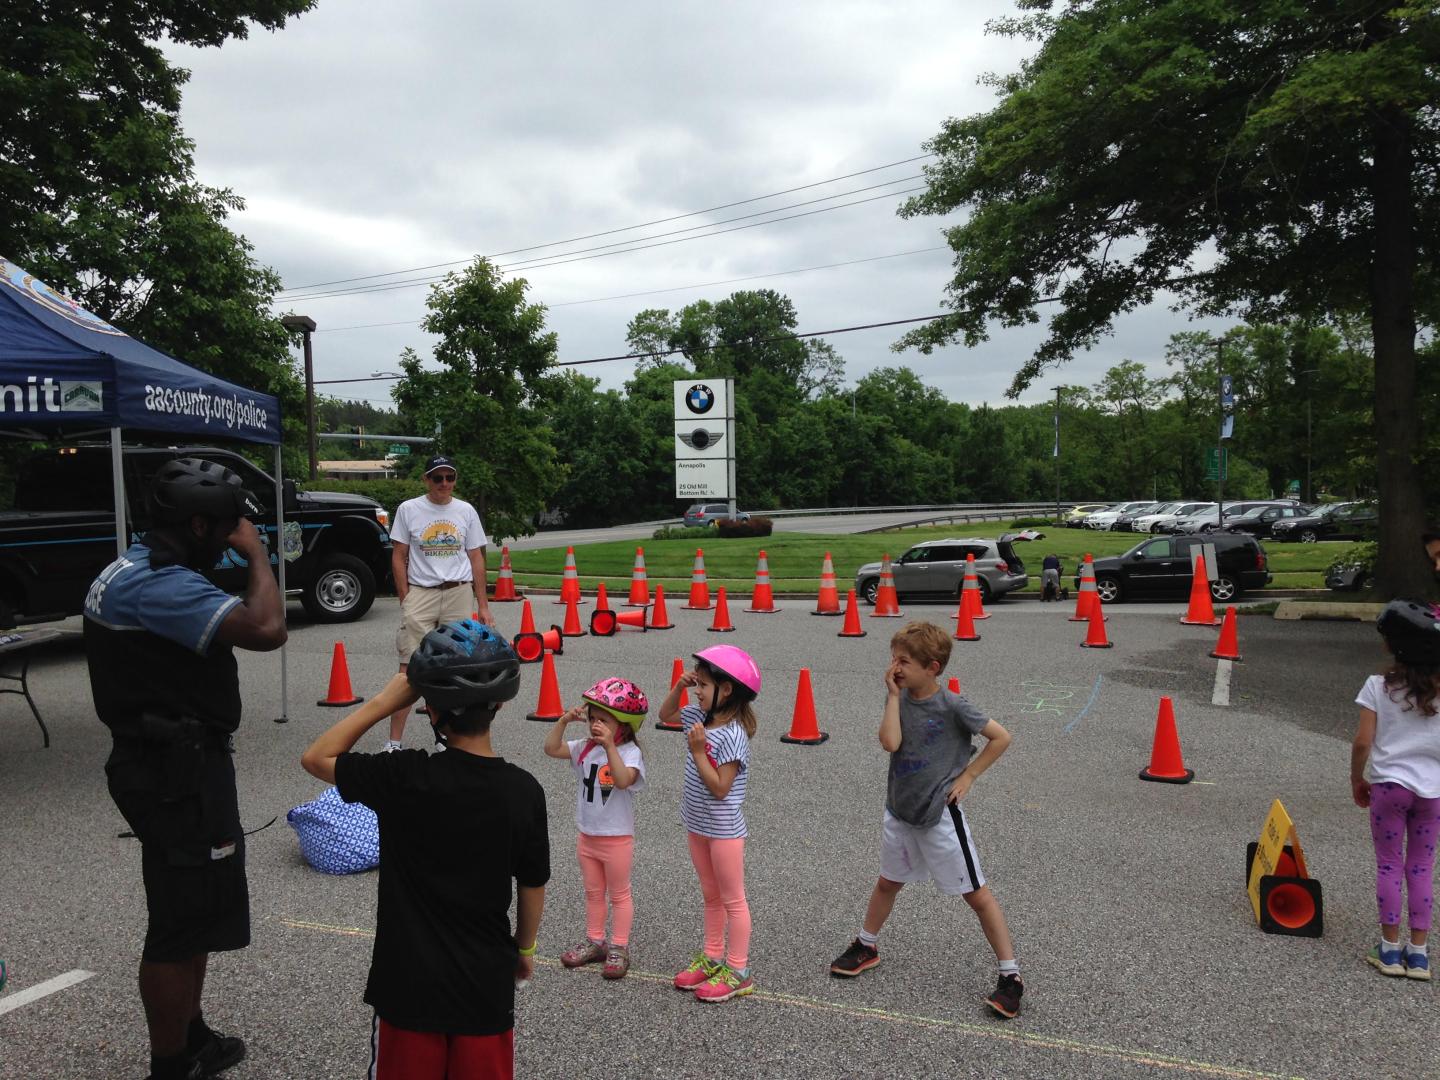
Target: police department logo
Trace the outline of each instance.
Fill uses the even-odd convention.
[[[676,435],[687,447],[697,450],[704,450],[717,445],[723,437],[723,431],[712,431],[702,428],[697,428],[689,432],[680,432]]]
[[[699,416],[709,412],[715,404],[715,394],[706,384],[695,384],[685,394],[685,404],[689,411]]]
[[[124,332],[106,322],[98,316],[82,307],[73,299],[52,289],[14,264],[0,258],[0,285],[6,285],[25,298],[79,326],[107,335],[124,336]]]

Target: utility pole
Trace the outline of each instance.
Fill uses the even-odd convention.
[[[1055,464],[1055,480],[1056,486],[1054,523],[1058,526],[1060,522],[1060,507],[1061,485],[1060,462],[1060,411],[1062,386],[1055,386],[1054,390],[1056,395],[1054,410],[1054,441],[1052,454]]]
[[[1313,381],[1310,377],[1318,373],[1320,369],[1306,369],[1298,373],[1306,378],[1306,471],[1303,501],[1308,504],[1313,502],[1312,479],[1312,415]]]
[[[314,320],[306,316],[291,315],[281,318],[282,325],[288,330],[301,332],[303,341],[308,468],[308,478],[312,481],[316,480],[318,470],[313,367],[311,336],[317,325]]]

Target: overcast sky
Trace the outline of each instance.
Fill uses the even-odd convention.
[[[317,8],[274,35],[261,32],[217,50],[169,49],[173,60],[192,71],[181,115],[204,183],[233,188],[249,205],[232,223],[292,290],[284,306],[314,318],[316,380],[360,377],[393,368],[406,345],[428,357],[430,340],[418,328],[428,284],[323,298],[314,293],[426,279],[449,268],[397,273],[507,251],[497,262],[589,256],[563,265],[514,267],[548,311],[563,362],[625,353],[626,324],[640,310],[723,298],[738,289],[774,288],[794,300],[802,333],[938,313],[951,259],[937,218],[901,220],[894,212],[903,190],[917,186],[922,144],[946,118],[986,110],[995,99],[979,76],[1016,69],[1029,45],[984,33],[987,20],[1015,12],[1006,2],[689,2],[598,4],[573,0],[508,5],[442,0],[400,6],[368,0],[322,0]],[[929,356],[889,351],[904,327],[834,335],[850,383],[877,366],[907,365],[955,401],[1000,403],[1014,372],[1041,337],[1038,329],[1002,330],[975,351],[953,346]],[[1170,334],[1194,326],[1157,305],[1118,322],[1115,335],[1030,390],[1025,400],[1046,399],[1054,382],[1092,384],[1119,359],[1136,359],[1163,374],[1162,349]],[[323,391],[389,405],[386,382],[322,387]],[[629,376],[631,362],[613,361],[580,369],[616,388]],[[638,229],[630,227],[804,186],[805,190]],[[663,245],[620,255],[580,250],[646,239]],[[820,213],[706,237],[697,234],[823,209]],[[659,238],[660,234],[764,211],[775,213]]]

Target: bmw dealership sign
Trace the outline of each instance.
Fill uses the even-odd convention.
[[[735,452],[733,379],[710,380],[690,379],[674,381],[674,412],[676,471],[676,497],[683,499],[733,499],[735,491]]]

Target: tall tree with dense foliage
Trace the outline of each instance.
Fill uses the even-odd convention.
[[[1200,313],[1243,313],[1249,318],[1323,317],[1335,312],[1367,312],[1374,347],[1374,425],[1381,526],[1379,578],[1384,592],[1423,594],[1435,584],[1415,552],[1423,517],[1416,349],[1417,294],[1429,305],[1420,312],[1433,322],[1436,257],[1440,246],[1440,117],[1440,14],[1432,4],[1384,4],[1366,0],[1019,0],[1025,16],[996,24],[1000,33],[1037,39],[1040,51],[1017,74],[995,79],[1002,100],[991,112],[947,122],[929,146],[940,159],[927,169],[928,190],[901,207],[906,215],[971,211],[948,235],[957,257],[946,317],[909,334],[899,344],[925,350],[960,338],[973,345],[987,336],[991,322],[1010,327],[1040,321],[1047,301],[1059,301],[1043,342],[1014,378],[1012,394],[1109,331],[1116,316],[1171,293]]]
[[[422,434],[434,433],[436,452],[451,456],[457,461],[457,493],[475,504],[491,537],[516,537],[535,532],[534,518],[544,511],[565,478],[565,468],[557,452],[549,418],[566,389],[556,371],[556,334],[545,330],[545,307],[527,300],[528,283],[522,278],[507,279],[487,260],[479,257],[462,273],[450,273],[431,289],[420,328],[438,338],[433,357],[440,368],[423,368],[420,355],[407,347],[399,363],[404,376],[392,393],[399,408]]]

